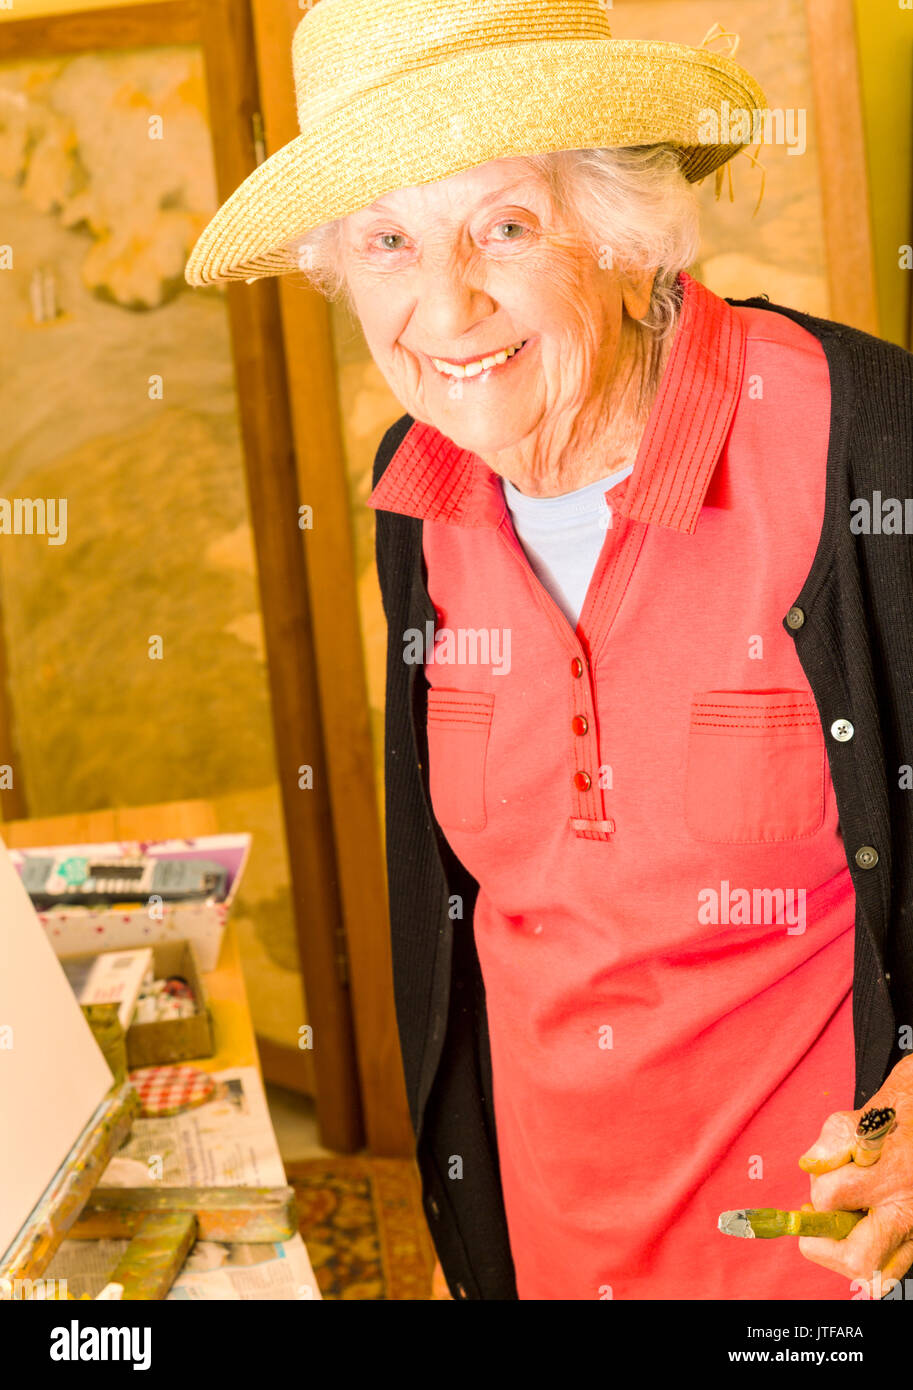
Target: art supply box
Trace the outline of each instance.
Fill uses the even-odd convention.
[[[156,944],[152,949],[152,969],[156,980],[177,976],[186,980],[192,991],[198,1010],[193,1016],[140,1023],[134,1019],[126,1033],[126,1052],[128,1069],[167,1063],[179,1062],[212,1056],[215,1051],[213,1024],[193,947],[188,940]],[[67,971],[86,962],[90,958],[61,956],[60,960]]]
[[[184,839],[156,841],[124,841],[8,850],[9,856],[20,875],[27,858],[58,858],[65,853],[76,859],[105,860],[128,859],[139,855],[175,859],[216,861],[227,871],[227,890],[222,900],[165,902],[154,905],[62,906],[37,912],[57,956],[95,953],[102,949],[124,949],[187,941],[192,941],[198,969],[206,973],[217,966],[225,924],[245,868],[251,844],[250,834],[225,834]]]

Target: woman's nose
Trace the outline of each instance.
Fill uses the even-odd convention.
[[[470,255],[452,255],[429,258],[422,266],[418,290],[417,316],[432,347],[442,351],[456,347],[464,336],[477,324],[483,322],[495,312],[497,305],[485,286],[483,270]]]

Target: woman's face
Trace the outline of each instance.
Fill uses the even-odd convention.
[[[553,209],[547,187],[517,159],[495,161],[433,184],[397,190],[344,220],[342,255],[347,282],[372,356],[404,410],[496,466],[499,452],[547,448],[548,437],[567,438],[569,423],[595,398],[603,398],[619,364],[623,311],[640,318],[648,309],[652,276],[632,284],[612,270],[610,253],[597,259],[578,232]]]

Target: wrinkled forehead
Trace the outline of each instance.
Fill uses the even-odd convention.
[[[443,180],[396,190],[379,198],[369,205],[349,215],[345,220],[350,227],[357,228],[383,214],[424,218],[446,218],[461,219],[501,203],[530,203],[535,207],[548,197],[548,185],[542,174],[519,157],[491,162],[462,171]]]

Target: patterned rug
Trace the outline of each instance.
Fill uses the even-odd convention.
[[[414,1161],[406,1159],[340,1156],[297,1161],[286,1165],[287,1181],[294,1188],[299,1212],[299,1224],[323,1298],[353,1300],[429,1300],[435,1257],[422,1206],[420,1181]]]

